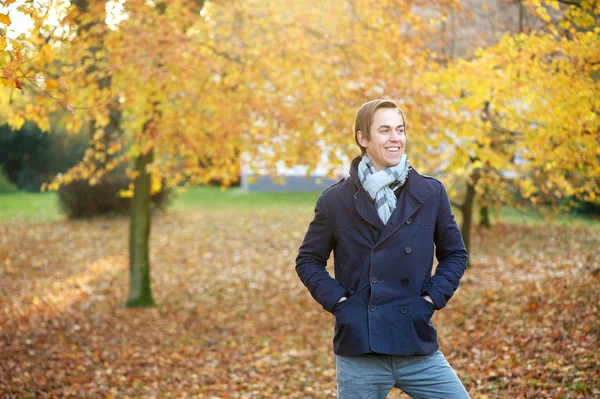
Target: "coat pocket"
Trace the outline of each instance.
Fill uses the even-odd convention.
[[[431,319],[435,311],[434,305],[432,304],[423,297],[419,295],[415,304],[416,312],[414,312],[412,320],[414,329],[417,336],[423,343],[431,343],[437,341],[437,332],[431,321]]]
[[[423,297],[425,296],[420,295],[420,299],[428,305],[429,309],[430,307],[432,312],[431,315],[428,317],[431,318],[435,310],[435,305]]]
[[[339,309],[346,307],[352,302],[356,300],[358,295],[360,295],[365,287],[364,287],[357,292],[356,288],[352,287],[347,290],[347,291],[349,295],[345,301],[339,302],[336,305],[333,310],[333,314],[336,315]]]

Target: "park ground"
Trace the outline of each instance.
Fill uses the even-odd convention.
[[[295,274],[294,259],[311,215],[316,194],[252,195],[237,191],[205,190],[185,193],[166,211],[154,214],[151,242],[152,281],[155,309],[124,309],[128,282],[128,218],[122,217],[70,222],[57,215],[52,192],[40,195],[14,194],[0,196],[0,396],[20,398],[67,397],[118,398],[335,398],[335,373],[332,351],[333,317],[314,302]],[[600,230],[597,221],[522,221],[513,215],[487,229],[475,227],[471,255],[472,264],[448,306],[434,315],[441,348],[473,398],[591,398],[600,396],[600,252]],[[395,389],[389,398],[407,398]]]

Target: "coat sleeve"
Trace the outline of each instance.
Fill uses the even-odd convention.
[[[310,224],[305,236],[302,244],[299,249],[299,253],[296,259],[296,272],[303,283],[308,289],[315,300],[326,310],[332,313],[340,298],[346,295],[346,290],[327,272],[326,267],[332,248],[333,236],[332,227],[326,211],[323,205],[321,196],[316,205],[314,218]]]
[[[436,257],[439,263],[425,291],[432,299],[437,310],[446,306],[447,302],[453,295],[459,285],[459,281],[462,277],[465,271],[467,264],[467,253],[460,230],[459,230],[453,215],[447,193],[443,185],[440,183],[440,193],[439,206],[435,224],[434,237],[434,241],[436,248]]]

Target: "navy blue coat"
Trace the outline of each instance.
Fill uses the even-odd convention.
[[[310,224],[296,260],[296,271],[316,301],[335,316],[334,354],[346,356],[374,353],[394,355],[419,355],[430,354],[438,350],[437,333],[430,319],[435,311],[444,307],[457,288],[466,268],[467,252],[453,215],[445,188],[439,180],[419,174],[415,169],[410,171],[406,182],[400,189],[396,208],[385,226],[380,219],[374,205],[360,183],[357,171],[359,157],[352,161],[349,177],[340,181],[323,192],[317,201],[314,218]],[[325,268],[332,249],[334,254],[335,280]],[[432,277],[434,243],[438,265]],[[429,295],[435,303],[428,302],[422,295]],[[338,302],[345,295],[347,300]]]

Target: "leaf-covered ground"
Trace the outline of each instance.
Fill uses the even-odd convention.
[[[154,297],[159,307],[135,311],[123,307],[127,292],[127,218],[89,222],[43,221],[32,222],[14,221],[0,222],[0,397],[181,398],[335,398],[335,372],[331,347],[333,317],[314,302],[295,274],[293,260],[312,213],[298,210],[255,210],[236,212],[158,214],[153,223],[151,253]],[[434,315],[442,350],[458,373],[473,398],[591,398],[600,396],[600,326],[599,315],[600,229],[577,227],[497,225],[489,231],[475,229],[472,256],[473,267],[468,270],[456,295],[445,309]],[[389,397],[405,397],[397,389]]]

